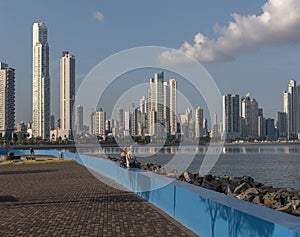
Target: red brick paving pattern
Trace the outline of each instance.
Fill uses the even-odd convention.
[[[8,237],[13,236],[102,236],[195,236],[195,234],[137,195],[130,192],[115,189],[99,181],[84,167],[74,162],[45,164],[7,165],[0,166],[0,236]]]

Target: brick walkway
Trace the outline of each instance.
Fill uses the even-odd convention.
[[[135,194],[110,187],[96,179],[87,169],[74,162],[63,162],[65,163],[14,165],[6,165],[0,166],[0,236],[94,236],[196,236],[195,234],[161,211]]]

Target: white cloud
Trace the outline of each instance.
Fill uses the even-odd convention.
[[[104,16],[101,12],[97,11],[93,12],[93,18],[97,20],[98,21],[103,22],[105,17]]]
[[[196,59],[200,62],[207,63],[234,60],[235,56],[240,53],[257,50],[264,45],[272,45],[274,46],[286,44],[300,44],[300,0],[268,0],[262,7],[263,11],[261,15],[251,15],[243,16],[236,13],[232,14],[233,20],[229,22],[227,26],[221,27],[215,24],[214,29],[217,35],[217,39],[210,39],[199,33],[195,35],[193,45],[186,41],[181,46],[178,50]],[[160,57],[160,62],[163,64],[180,64],[187,63],[174,51],[165,51]]]

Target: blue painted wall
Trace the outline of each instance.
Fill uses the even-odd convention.
[[[117,163],[107,160],[65,152],[64,151],[63,156],[74,160],[79,163],[88,167],[114,180],[128,189],[131,190],[158,207],[202,237],[251,237],[300,237],[300,218],[272,210],[268,208],[243,201],[209,190],[162,176],[153,173],[135,169],[128,169],[119,167]],[[58,157],[59,152],[54,150],[35,150],[35,154],[53,155]],[[30,151],[14,150],[14,154],[29,154]],[[8,151],[0,151],[0,154],[7,154]]]

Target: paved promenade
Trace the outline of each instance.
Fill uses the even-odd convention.
[[[0,166],[0,236],[88,236],[198,236],[148,202],[133,193],[113,188],[101,182],[96,178],[84,167],[74,162],[64,162],[62,163],[41,164],[7,165]],[[98,178],[111,182],[102,176]]]

